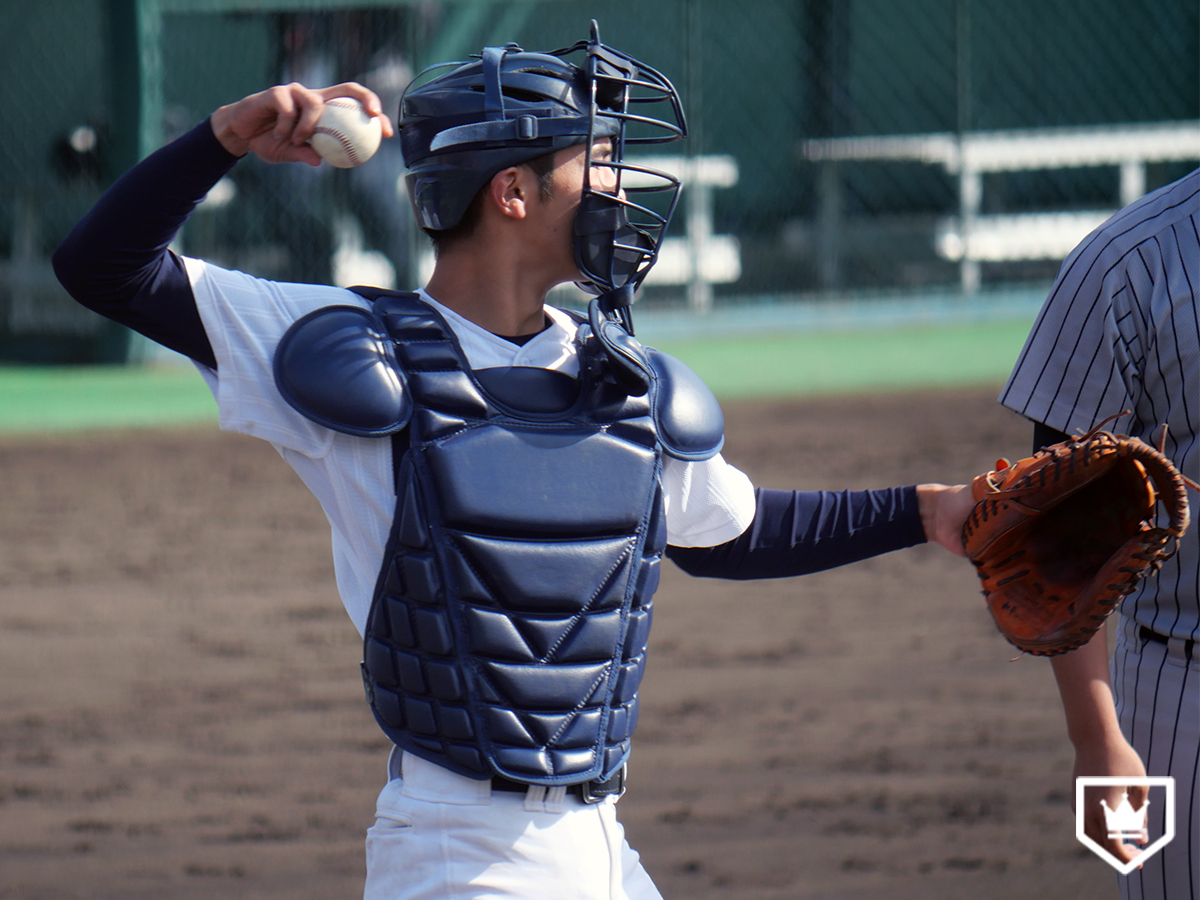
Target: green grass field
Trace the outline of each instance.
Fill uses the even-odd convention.
[[[891,390],[1003,382],[1019,352],[1030,325],[1029,321],[943,326],[923,326],[746,335],[654,341],[655,345],[685,361],[697,371],[721,398],[802,395]],[[190,366],[152,366],[144,367],[82,367],[74,368],[0,367],[0,432],[31,432],[216,422],[216,405],[200,377]]]
[[[188,424],[217,420],[216,404],[198,373],[192,367],[176,366],[137,367],[0,367],[0,432],[20,432]]]
[[[1023,321],[938,327],[914,326],[867,330],[788,333],[654,342],[657,347],[686,361],[721,398],[898,390],[920,387],[999,383],[1005,380],[1023,345],[1031,323]]]

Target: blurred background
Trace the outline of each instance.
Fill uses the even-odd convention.
[[[691,138],[659,154],[687,183],[665,252],[638,300],[637,335],[690,364],[720,396],[729,423],[726,456],[764,487],[821,489],[960,480],[1029,446],[1029,425],[993,402],[1063,258],[1101,219],[1200,165],[1200,0],[389,0],[0,0],[0,338],[0,674],[0,899],[348,897],[361,888],[362,842],[386,749],[364,708],[356,666],[362,645],[332,598],[328,524],[318,506],[267,445],[217,431],[214,399],[191,368],[78,306],[60,289],[48,262],[57,244],[121,172],[222,105],[284,80],[318,86],[359,78],[393,107],[413,71],[513,40],[532,50],[570,46],[598,19],[604,40],[670,75],[688,107]],[[1067,784],[1073,762],[1051,676],[1033,657],[1015,664],[978,601],[971,568],[921,548],[831,572],[738,588],[738,616],[730,616],[728,587],[665,572],[634,789],[621,815],[666,895],[696,898],[1087,898],[1116,896],[1115,875],[1074,840]],[[274,279],[416,287],[430,261],[424,237],[413,228],[394,142],[359,170],[240,164],[209,195],[178,240],[178,250]],[[202,423],[202,428],[118,431],[116,427]]]
[[[852,307],[880,320],[919,308],[937,317],[1031,316],[1070,247],[1104,218],[1139,195],[1183,176],[1200,161],[1200,5],[1194,0],[678,0],[375,2],[369,0],[8,0],[0,5],[0,28],[9,35],[0,100],[0,363],[91,363],[135,361],[148,356],[145,345],[73,304],[58,286],[47,261],[58,242],[108,185],[136,160],[203,120],[214,108],[275,83],[296,80],[317,87],[355,78],[376,89],[391,112],[413,71],[513,40],[529,50],[562,47],[584,38],[594,16],[606,42],[657,67],[676,82],[688,110],[691,139],[662,149],[688,183],[663,256],[639,300],[646,321],[682,329],[739,321],[766,330]],[[416,287],[431,260],[406,203],[398,145],[394,142],[357,170],[242,164],[212,191],[179,240],[181,251],[275,279]]]

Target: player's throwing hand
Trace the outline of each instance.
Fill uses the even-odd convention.
[[[353,81],[326,88],[313,90],[297,83],[273,87],[216,110],[210,119],[213,132],[225,149],[237,157],[252,152],[268,163],[301,162],[317,167],[322,160],[308,143],[323,110],[325,102],[336,97],[351,97],[360,101],[370,116],[380,118],[384,138],[394,134],[390,120],[383,113],[379,98],[372,91]]]

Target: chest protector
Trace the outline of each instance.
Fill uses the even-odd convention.
[[[621,351],[644,367],[646,393],[634,397],[610,376],[604,348],[587,325],[580,325],[581,377],[535,368],[470,370],[453,334],[436,312],[414,295],[374,292],[374,311],[347,306],[322,309],[296,322],[276,354],[276,381],[288,402],[311,419],[336,430],[367,437],[393,436],[396,497],[394,518],[366,627],[362,670],[368,699],[382,730],[402,749],[473,778],[502,777],[545,786],[606,779],[616,774],[629,753],[661,559],[666,540],[661,475],[664,454],[688,460],[708,459],[721,448],[723,423],[717,402],[699,379],[681,363],[626,339]]]

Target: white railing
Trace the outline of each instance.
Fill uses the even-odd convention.
[[[980,284],[980,262],[1062,258],[1092,230],[1117,210],[982,215],[983,173],[1112,165],[1120,168],[1119,202],[1122,208],[1142,196],[1146,188],[1146,167],[1149,163],[1200,159],[1200,120],[1149,124],[1004,131],[840,138],[805,141],[800,145],[800,155],[806,160],[832,166],[841,161],[912,161],[941,166],[950,174],[958,176],[959,215],[938,222],[934,247],[943,258],[959,262],[963,292],[974,293]],[[822,222],[835,223],[841,220],[838,209],[822,209],[818,214]],[[823,190],[824,205],[837,202],[838,190]],[[821,179],[829,185],[831,176]]]
[[[684,186],[681,196],[685,225],[685,236],[664,239],[657,262],[645,280],[648,285],[687,285],[689,308],[703,314],[712,309],[713,284],[736,282],[741,276],[740,247],[735,236],[713,234],[713,193],[715,189],[736,186],[739,176],[736,158],[726,155],[691,156],[657,156],[625,160],[630,163],[666,172],[680,179]],[[642,182],[633,171],[623,175],[623,183],[633,187]]]

